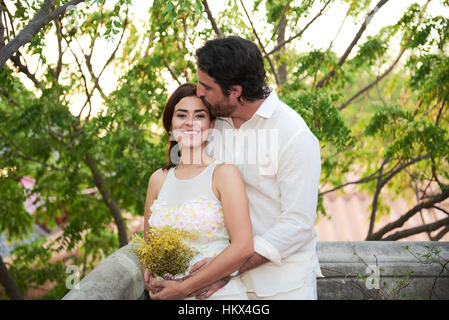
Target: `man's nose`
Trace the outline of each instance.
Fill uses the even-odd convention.
[[[201,85],[198,85],[196,91],[196,95],[199,97],[205,96],[204,90],[202,89]]]

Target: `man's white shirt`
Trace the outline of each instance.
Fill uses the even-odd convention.
[[[260,296],[272,296],[282,292],[287,292],[310,284],[310,273],[322,276],[316,253],[317,237],[314,226],[316,219],[316,212],[321,165],[319,142],[310,130],[300,115],[279,99],[277,93],[273,90],[249,121],[244,122],[239,129],[235,128],[231,118],[217,118],[207,151],[214,157],[224,162],[231,162],[237,165],[244,180],[249,201],[251,219],[253,228],[255,251],[271,261],[247,272],[241,276],[248,290]]]

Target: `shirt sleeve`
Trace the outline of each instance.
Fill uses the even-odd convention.
[[[317,138],[309,131],[301,131],[296,134],[285,144],[281,148],[276,176],[280,191],[281,203],[281,213],[276,223],[263,234],[254,238],[255,251],[279,266],[283,258],[300,251],[315,237],[314,226],[316,219],[316,212],[321,166],[320,148]]]

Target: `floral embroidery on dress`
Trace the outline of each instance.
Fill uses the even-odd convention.
[[[148,222],[149,224],[159,228],[165,225],[170,225],[176,228],[181,228],[198,236],[196,242],[203,243],[207,243],[218,240],[228,240],[229,238],[225,227],[222,207],[220,201],[203,196],[194,199],[185,201],[181,206],[168,207],[162,200],[155,200],[150,208],[152,213]]]

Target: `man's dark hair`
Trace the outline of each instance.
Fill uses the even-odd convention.
[[[260,99],[264,99],[269,95],[270,90],[265,81],[266,75],[263,58],[257,46],[252,42],[237,36],[228,36],[228,37],[210,40],[205,43],[204,46],[196,50],[197,64],[198,68],[212,77],[221,88],[224,95],[229,95],[232,85],[240,85],[242,89],[241,97],[248,101],[254,101]]]

